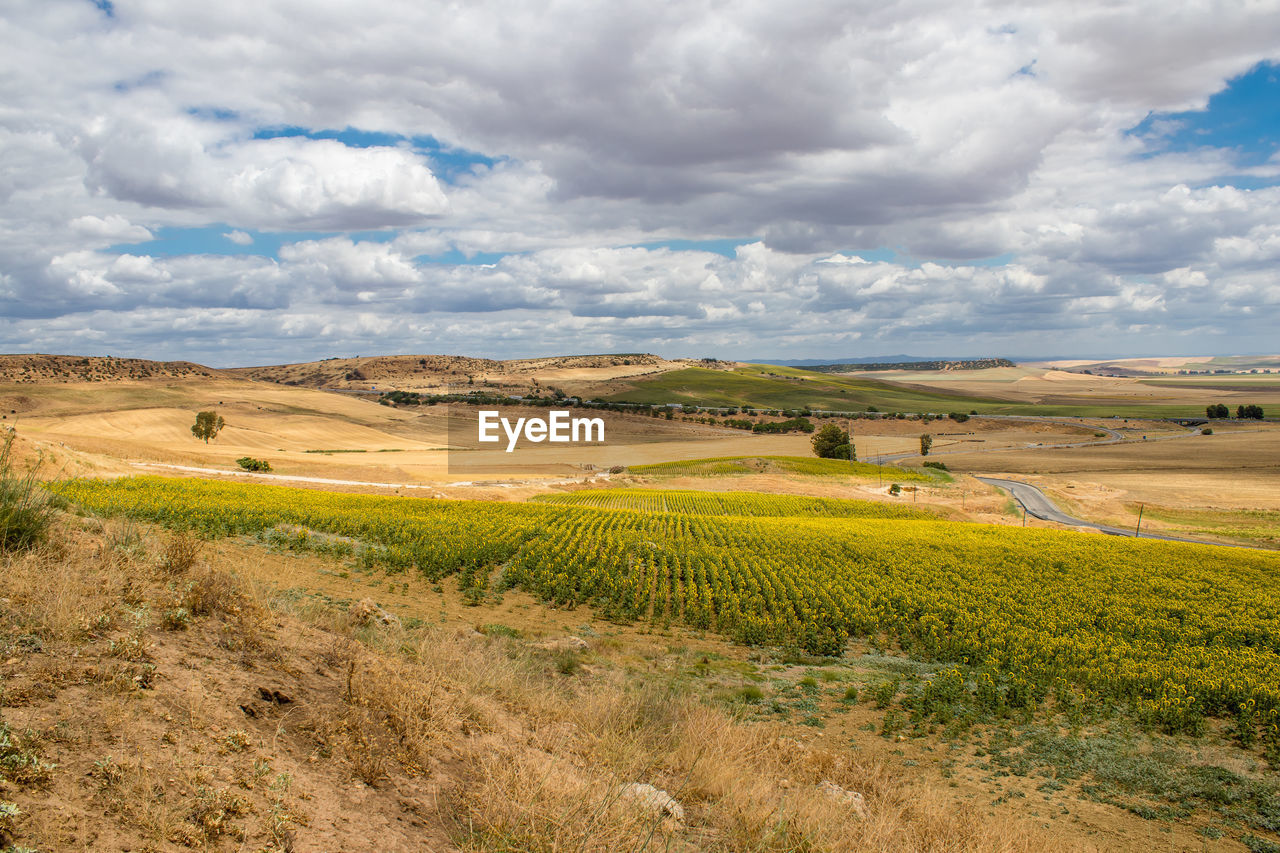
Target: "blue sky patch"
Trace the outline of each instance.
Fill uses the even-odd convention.
[[[233,121],[239,118],[239,113],[233,110],[213,107],[197,107],[186,110],[188,114],[200,120],[222,122]]]
[[[496,158],[466,149],[447,146],[431,135],[408,137],[396,134],[363,130],[349,127],[342,130],[314,130],[293,126],[286,127],[261,128],[252,135],[256,139],[267,139],[287,137],[301,137],[309,139],[331,139],[350,147],[360,148],[375,147],[394,147],[407,143],[413,151],[428,158],[431,162],[432,170],[438,179],[451,185],[461,176],[469,173],[477,165],[490,167],[506,158]]]
[[[925,263],[934,263],[942,266],[959,267],[997,267],[1007,265],[1014,260],[1014,253],[1007,253],[985,257],[958,259],[936,258],[922,258],[888,248],[878,248],[871,250],[846,250],[839,253],[848,256],[856,255],[869,262],[893,264],[908,268],[918,269]]]
[[[703,251],[722,255],[729,258],[735,257],[737,247],[757,242],[760,238],[726,238],[722,239],[696,240],[674,239],[635,244],[625,248],[659,249],[664,248],[673,251]]]
[[[131,80],[121,80],[114,83],[113,87],[117,92],[126,93],[136,89],[155,87],[168,77],[169,72],[157,69],[148,72]]]
[[[91,0],[94,6],[100,10],[107,18],[115,18],[115,11],[113,3],[109,0]]]
[[[495,264],[507,256],[521,253],[511,253],[499,252],[495,253],[479,252],[473,253],[469,256],[455,248],[453,248],[446,252],[434,255],[422,255],[415,258],[415,262],[423,262],[441,265],[484,265]]]
[[[1149,148],[1146,156],[1169,152],[1189,151],[1206,147],[1232,149],[1235,153],[1238,165],[1245,167],[1260,165],[1274,155],[1280,145],[1280,66],[1270,63],[1260,63],[1246,73],[1228,81],[1226,87],[1211,97],[1205,109],[1176,113],[1151,113],[1128,133],[1147,140]]]

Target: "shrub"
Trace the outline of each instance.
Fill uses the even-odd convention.
[[[897,679],[880,684],[873,690],[873,697],[876,709],[883,710],[888,708],[893,701],[897,694],[900,686]]]
[[[897,483],[893,483],[889,490],[889,494],[896,496],[900,494],[902,490],[901,485]]]
[[[52,522],[54,507],[49,495],[37,479],[39,464],[35,465],[23,476],[13,470],[12,450],[15,439],[14,431],[6,430],[0,445],[0,550],[23,550],[42,543]]]
[[[937,461],[924,461],[923,467],[936,469],[945,471],[949,471],[948,467],[945,463]]]
[[[1212,435],[1213,432],[1212,428],[1205,428],[1201,430],[1201,435]]]
[[[268,472],[272,470],[270,463],[266,460],[255,459],[247,456],[236,460],[238,465],[242,468],[249,471],[255,471]]]

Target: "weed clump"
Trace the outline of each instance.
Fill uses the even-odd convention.
[[[40,464],[33,465],[26,474],[19,474],[13,467],[13,447],[16,435],[12,429],[6,429],[0,443],[0,550],[9,551],[25,550],[43,543],[53,519],[54,503],[37,478]]]

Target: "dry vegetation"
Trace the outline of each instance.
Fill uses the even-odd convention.
[[[402,355],[327,359],[317,362],[231,369],[228,374],[258,381],[326,389],[367,389],[374,384],[380,388],[441,393],[474,390],[499,390],[512,393],[535,393],[549,385],[563,385],[574,394],[584,385],[663,372],[684,366],[684,362],[671,362],[651,354],[605,354],[522,359],[504,361],[460,356],[432,355]]]
[[[133,358],[119,358],[108,356],[71,356],[34,354],[30,355],[0,355],[0,383],[33,384],[39,383],[104,382],[150,379],[170,379],[213,378],[219,375],[219,371],[186,361],[159,362]]]
[[[256,548],[213,549],[184,535],[65,515],[44,547],[2,555],[3,723],[8,734],[1,798],[20,810],[4,824],[5,842],[36,849],[612,850],[621,849],[1039,850],[1062,845],[1018,823],[957,807],[944,787],[904,781],[877,760],[800,742],[775,723],[748,723],[667,682],[635,679],[603,662],[586,665],[576,648],[393,619],[373,607],[348,608],[252,579]],[[684,821],[661,815],[620,793],[629,782],[649,783],[672,793],[684,807]],[[849,803],[817,793],[824,781],[864,794],[867,817],[859,817]]]

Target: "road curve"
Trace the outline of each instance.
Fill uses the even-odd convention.
[[[978,480],[1008,491],[1027,513],[1033,517],[1070,526],[1092,528],[1109,535],[1124,536],[1155,539],[1196,544],[1215,545],[1226,547],[1250,547],[1143,532],[1139,535],[1135,529],[1113,527],[1075,518],[1064,513],[1037,487],[1025,482],[1014,480],[981,476],[974,476]]]

